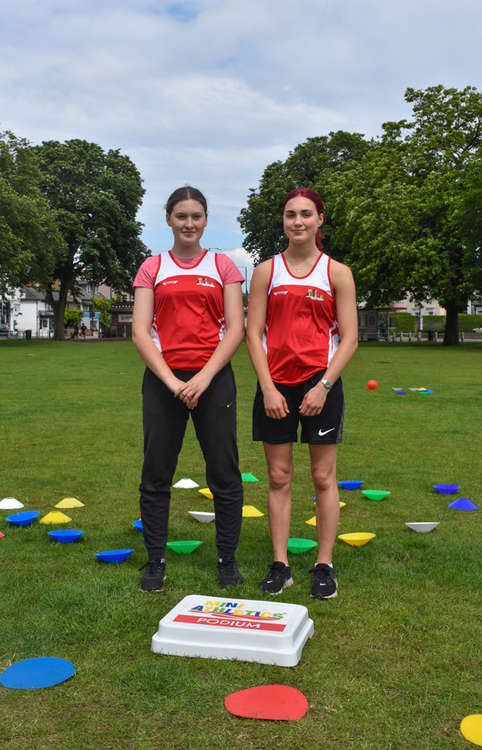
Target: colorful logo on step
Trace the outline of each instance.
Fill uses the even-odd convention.
[[[308,289],[305,296],[311,299],[318,301],[322,301],[324,300],[324,296],[323,295],[318,289],[314,288],[308,288]]]
[[[174,622],[179,622],[197,625],[214,626],[221,626],[248,630],[281,632],[286,628],[286,624],[281,622],[286,617],[286,613],[252,609],[246,607],[244,603],[216,600],[206,600],[201,604],[194,606],[185,613],[179,614],[174,618]]]
[[[215,287],[215,283],[206,277],[198,277],[196,283],[198,285],[204,286],[207,287]]]

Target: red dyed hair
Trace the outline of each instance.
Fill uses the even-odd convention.
[[[310,200],[314,203],[318,214],[324,214],[324,202],[318,193],[314,189],[300,187],[293,190],[285,197],[283,204],[283,210],[289,200],[298,196],[306,198]],[[323,235],[320,227],[317,232],[315,240],[318,248],[321,252],[323,249],[323,242],[322,244]]]

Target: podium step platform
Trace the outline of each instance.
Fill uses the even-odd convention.
[[[160,620],[158,630],[152,638],[151,648],[153,652],[162,654],[248,661],[284,666],[294,666],[299,662],[305,642],[314,634],[313,622],[308,616],[308,609],[304,606],[268,600],[258,601],[241,599],[234,597],[226,598],[188,595]]]

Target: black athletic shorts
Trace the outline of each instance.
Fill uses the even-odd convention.
[[[307,380],[293,386],[275,383],[276,388],[283,394],[287,402],[290,414],[281,419],[269,418],[265,413],[263,394],[258,384],[253,406],[253,440],[265,442],[271,444],[280,444],[298,442],[298,424],[301,423],[301,442],[312,444],[335,444],[341,442],[344,412],[344,397],[341,379],[337,380],[328,394],[323,409],[319,415],[313,416],[303,416],[299,414],[299,408],[306,393],[321,380],[325,371],[320,371]]]

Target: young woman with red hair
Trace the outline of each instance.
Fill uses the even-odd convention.
[[[323,254],[321,227],[324,220],[324,204],[317,192],[307,188],[297,188],[286,196],[283,209],[283,227],[289,242],[287,250],[262,263],[256,268],[252,278],[248,311],[247,340],[249,353],[258,378],[258,386],[253,409],[253,439],[263,441],[269,476],[268,508],[274,560],[259,588],[268,594],[278,594],[293,582],[287,556],[291,509],[291,485],[294,474],[292,444],[297,441],[298,425],[301,421],[301,442],[309,444],[312,477],[316,494],[316,516],[319,548],[312,581],[311,596],[322,599],[337,597],[337,582],[332,562],[332,551],[336,537],[339,517],[339,502],[336,474],[337,445],[342,435],[344,400],[340,375],[357,348],[357,317],[355,287],[350,268]]]

